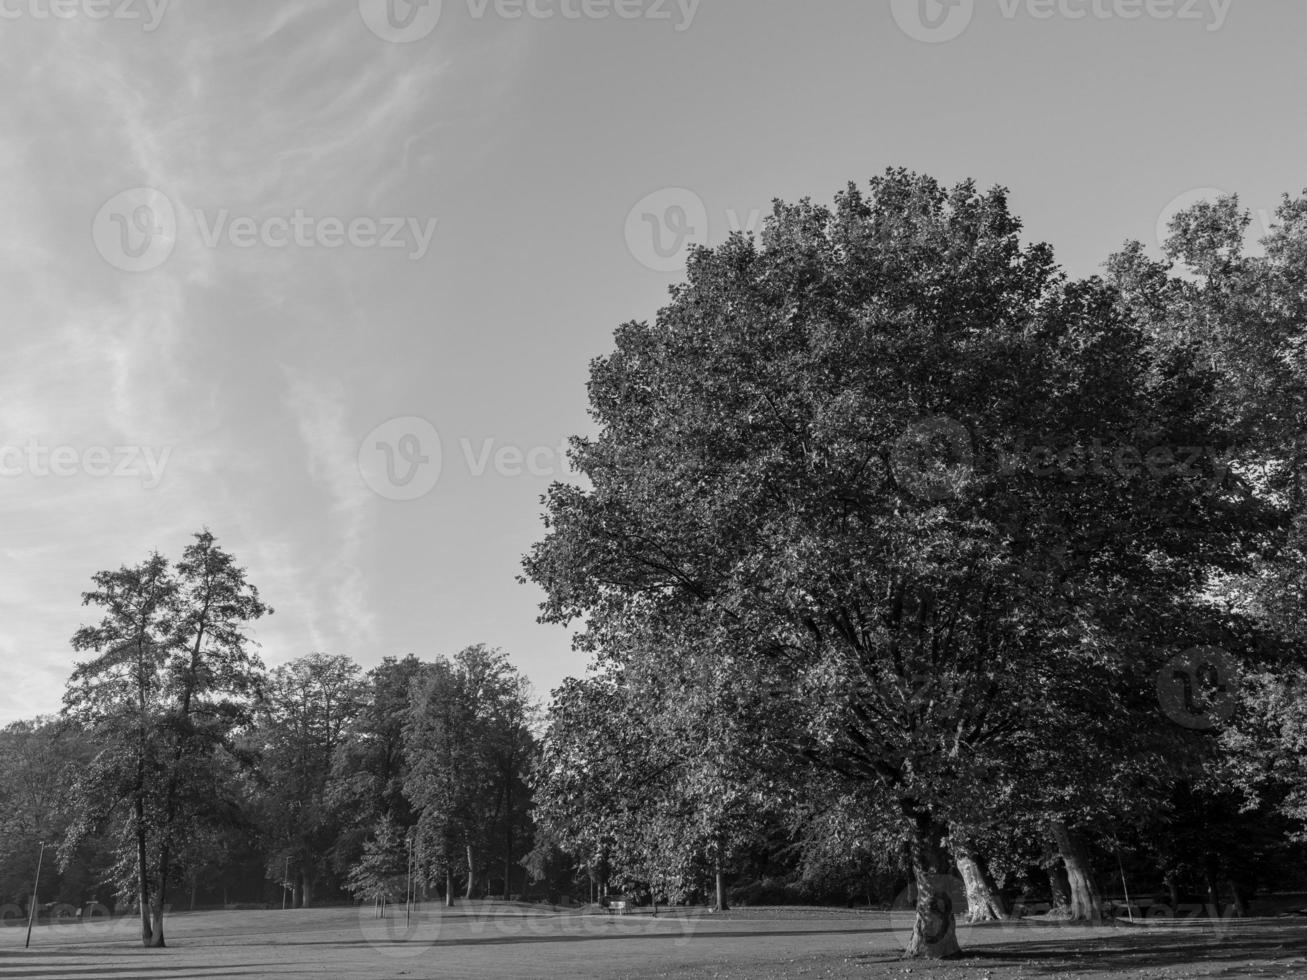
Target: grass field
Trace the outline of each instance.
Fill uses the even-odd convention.
[[[908,914],[824,909],[747,909],[716,915],[700,911],[612,916],[519,905],[475,903],[451,910],[424,906],[408,922],[402,908],[379,920],[371,908],[175,914],[167,922],[169,950],[141,950],[132,920],[37,927],[28,951],[23,927],[0,930],[0,978],[140,978],[415,978],[649,978],[674,977],[764,980],[771,978],[904,978],[1007,980],[1014,978],[1223,978],[1266,977],[1307,978],[1307,921],[1274,919],[1092,928],[1023,923],[961,927],[966,959],[940,964],[901,961],[898,956],[911,921]]]

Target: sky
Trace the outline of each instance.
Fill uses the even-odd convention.
[[[517,582],[521,557],[542,534],[540,497],[554,480],[571,480],[560,445],[590,431],[585,384],[590,360],[607,352],[619,323],[653,318],[682,271],[686,246],[754,228],[774,198],[823,200],[892,166],[1007,189],[1031,240],[1049,241],[1071,275],[1088,276],[1127,238],[1157,249],[1157,228],[1179,204],[1216,192],[1238,192],[1261,230],[1282,194],[1307,187],[1307,103],[1302,99],[1307,5],[1297,0],[259,0],[0,0],[0,722],[56,711],[75,659],[69,637],[96,616],[80,602],[94,572],[180,551],[207,526],[277,611],[251,631],[270,666],[314,652],[349,655],[368,668],[387,656],[436,657],[479,642],[503,648],[543,696],[586,664],[563,627],[537,624],[538,590]]]

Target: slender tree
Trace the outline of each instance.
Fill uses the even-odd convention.
[[[76,666],[65,695],[65,714],[84,728],[101,749],[74,790],[76,818],[64,840],[62,859],[66,865],[79,843],[98,826],[117,819],[122,832],[119,869],[132,869],[142,922],[142,943],[155,947],[165,946],[163,921],[168,887],[178,873],[177,854],[185,845],[180,832],[214,811],[212,771],[220,754],[231,752],[233,736],[248,727],[262,667],[245,634],[245,626],[270,612],[231,555],[219,549],[212,534],[205,530],[186,548],[175,567],[157,553],[141,565],[95,575],[96,588],[84,595],[84,605],[102,607],[100,624],[81,628],[73,638],[73,648],[96,655]]]

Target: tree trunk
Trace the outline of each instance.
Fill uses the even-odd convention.
[[[160,901],[155,904],[153,911],[153,919],[151,940],[148,944],[150,948],[165,948],[166,944],[164,936],[163,925],[164,910],[163,909],[163,903]]]
[[[1220,898],[1216,875],[1212,867],[1210,859],[1206,864],[1203,874],[1204,885],[1207,893],[1207,917],[1213,919],[1221,919],[1222,911],[1222,904]]]
[[[909,824],[911,864],[916,888],[916,918],[911,939],[905,953],[906,958],[945,959],[957,957],[961,952],[957,939],[953,905],[948,886],[950,878],[941,845],[947,830],[926,812],[920,810],[909,800],[900,804]]]
[[[152,932],[150,913],[150,892],[147,865],[147,845],[145,828],[143,800],[139,794],[134,801],[136,825],[135,829],[136,835],[138,871],[138,895],[142,932],[142,944],[147,947],[151,944]]]
[[[965,886],[967,902],[966,922],[973,923],[1006,919],[1001,899],[980,860],[966,843],[955,843],[956,862]]]
[[[1234,918],[1244,918],[1248,917],[1248,902],[1238,883],[1233,879],[1226,880],[1232,896],[1232,913]]]
[[[160,852],[158,881],[154,904],[153,932],[149,944],[153,948],[164,948],[163,919],[167,885],[170,873],[170,843],[172,831],[177,815],[177,795],[181,766],[185,749],[184,733],[189,726],[192,698],[195,688],[201,649],[205,635],[209,602],[206,598],[191,654],[177,722],[179,728],[172,756],[172,768],[167,784],[163,809],[164,819],[160,832]]]
[[[505,818],[504,892],[503,897],[505,901],[511,900],[511,878],[514,837],[513,814],[513,777],[511,772],[504,775]]]
[[[471,901],[474,895],[475,871],[474,857],[475,857],[473,845],[470,842],[467,846],[467,860],[468,866],[466,892],[466,900]]]
[[[311,907],[312,899],[312,884],[307,872],[301,873],[301,889],[302,901],[300,907],[306,909]]]
[[[1093,877],[1087,850],[1080,838],[1063,823],[1055,822],[1050,827],[1065,866],[1071,895],[1071,908],[1070,921],[1090,923],[1094,925],[1101,925],[1103,921],[1102,899]]]
[[[167,878],[161,876],[156,885],[151,905],[152,919],[151,937],[147,945],[151,948],[166,948],[163,925]],[[168,858],[166,842],[162,847],[161,866],[165,867]]]
[[[447,863],[446,868],[445,893],[445,906],[450,908],[454,907],[455,902],[454,895],[454,879],[452,866]]]
[[[1050,893],[1050,914],[1061,916],[1070,915],[1070,894],[1065,873],[1060,863],[1050,865],[1046,870]]]
[[[716,911],[720,912],[729,911],[728,907],[724,883],[724,873],[719,865],[715,869],[716,902]]]

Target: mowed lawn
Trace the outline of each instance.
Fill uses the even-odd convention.
[[[997,924],[961,928],[967,958],[939,965],[898,959],[910,922],[909,914],[818,909],[747,909],[719,915],[697,912],[612,916],[519,905],[474,903],[451,910],[426,905],[408,919],[401,908],[378,920],[371,908],[178,914],[168,918],[168,950],[146,951],[137,946],[135,920],[36,927],[30,950],[23,950],[25,928],[0,929],[0,978],[251,978],[599,978],[851,978],[926,977],[935,980],[1035,978],[1182,978],[1307,977],[1307,921],[1280,919],[1090,928],[1032,924]]]

